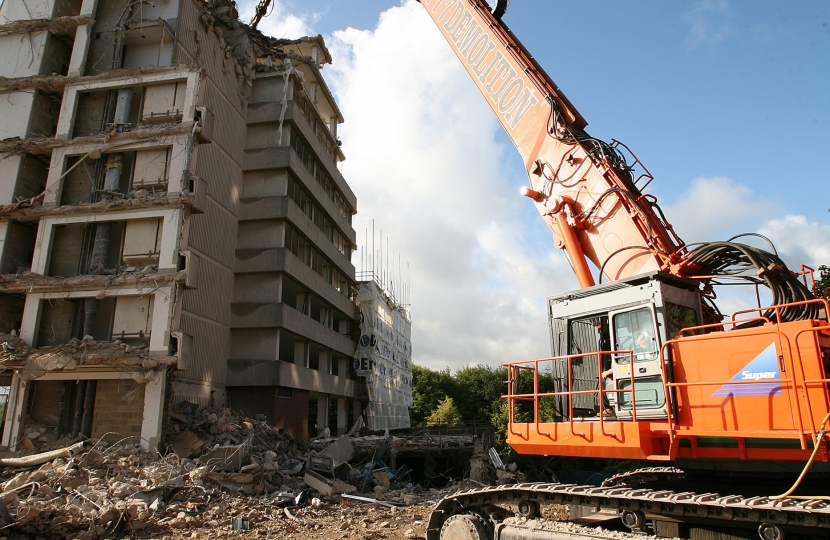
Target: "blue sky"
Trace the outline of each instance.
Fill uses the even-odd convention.
[[[771,235],[790,263],[830,264],[830,173],[824,163],[830,144],[830,3],[817,1],[794,4],[724,0],[613,2],[513,0],[504,20],[589,122],[588,132],[597,137],[624,141],[657,177],[649,190],[659,197],[670,220],[687,242],[724,239],[740,232],[758,231]],[[358,238],[373,218],[413,267],[413,342],[416,360],[433,367],[486,363],[548,354],[544,297],[576,286],[563,255],[553,248],[548,231],[529,202],[515,194],[526,181],[521,161],[475,88],[417,3],[374,0],[276,0],[274,12],[259,28],[281,37],[301,32],[324,34],[335,59],[325,71],[347,120],[341,130],[347,160],[342,171],[358,196]]]

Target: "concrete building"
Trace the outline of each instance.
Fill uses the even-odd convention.
[[[0,384],[10,388],[1,444],[16,447],[35,431],[52,435],[135,436],[148,448],[163,442],[168,410],[182,399],[204,405],[234,403],[249,412],[260,413],[304,439],[315,426],[341,428],[360,407],[347,360],[354,354],[354,269],[349,261],[355,240],[351,222],[357,202],[335,165],[344,158],[336,138],[336,125],[343,120],[320,74],[320,65],[331,60],[320,37],[287,42],[268,38],[240,23],[234,4],[227,0],[4,0],[0,10],[0,224],[0,331],[4,331]]]
[[[358,274],[360,279],[356,300],[360,314],[360,336],[352,366],[360,383],[366,387],[369,402],[364,408],[364,419],[369,430],[376,431],[410,428],[409,409],[412,405],[412,366],[411,321],[409,305],[404,302],[402,293],[395,294],[382,284],[383,280],[373,271],[363,271]]]
[[[248,125],[235,266],[236,271],[231,322],[231,347],[227,381],[231,406],[252,414],[263,414],[295,435],[314,434],[327,426],[333,434],[345,432],[362,412],[351,365],[355,349],[354,267],[350,259],[356,243],[352,220],[357,200],[336,166],[344,158],[336,133],[341,114],[319,70],[319,65],[332,61],[321,37],[279,42],[284,50],[315,60],[310,63],[286,63],[283,69],[259,73],[255,78],[247,114]]]

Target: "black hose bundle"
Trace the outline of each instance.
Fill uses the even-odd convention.
[[[567,124],[562,116],[559,103],[550,95],[548,101],[551,108],[548,120],[548,134],[554,138],[567,144],[580,144],[591,158],[598,162],[604,162],[616,170],[628,190],[639,194],[632,172],[632,167],[628,165],[624,156],[613,147],[604,141],[591,136],[582,129]]]
[[[813,293],[786,265],[778,256],[774,246],[767,238],[753,232],[736,236],[724,242],[699,243],[693,250],[674,235],[680,246],[678,253],[685,251],[688,255],[684,261],[695,265],[702,270],[706,281],[723,277],[743,280],[753,284],[764,284],[771,290],[773,308],[761,314],[771,321],[784,322],[817,318],[820,311],[818,303],[811,303],[775,309],[775,306],[814,300]],[[548,121],[548,135],[564,143],[581,145],[593,160],[606,163],[616,171],[625,188],[612,188],[603,193],[591,207],[579,216],[584,220],[588,220],[595,214],[603,200],[612,193],[628,199],[644,218],[647,226],[647,237],[650,248],[657,249],[654,243],[650,220],[639,202],[642,195],[635,183],[631,167],[627,163],[624,156],[615,148],[603,141],[590,136],[584,130],[568,125],[562,114],[559,103],[553,96],[548,96],[550,111]],[[741,236],[757,236],[769,243],[771,251],[733,241]],[[649,203],[660,214],[658,219],[666,230],[671,230],[654,198],[650,198]],[[631,249],[644,249],[639,246],[629,246],[616,251],[607,258],[600,269],[600,283],[605,265],[617,253]],[[715,316],[719,316],[719,312],[714,304],[709,305],[704,297],[705,308]],[[741,326],[751,326],[760,322],[749,322]]]
[[[737,242],[733,242],[734,238],[728,241],[703,243],[690,250],[686,261],[694,264],[701,268],[705,274],[743,279],[753,283],[764,283],[769,289],[772,296],[771,306],[778,306],[816,299],[811,290],[799,279],[798,275],[791,272],[774,251],[770,252],[760,248]],[[761,314],[771,321],[785,322],[815,318],[819,316],[819,306],[815,303],[810,303],[776,309],[769,309]]]

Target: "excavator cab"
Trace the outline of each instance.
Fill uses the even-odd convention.
[[[671,366],[661,367],[660,347],[684,328],[699,325],[701,320],[700,298],[695,283],[656,271],[547,298],[553,361],[560,364],[554,371],[557,390],[571,395],[560,395],[557,408],[565,421],[571,418],[588,419],[604,414],[621,420],[632,419],[634,407],[638,419],[661,419],[667,416],[664,373],[671,377]]]

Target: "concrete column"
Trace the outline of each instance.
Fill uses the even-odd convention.
[[[149,352],[159,352],[165,354],[169,354],[169,336],[170,322],[172,315],[172,305],[171,300],[172,290],[169,286],[156,291],[153,297],[152,312],[152,324],[150,334]]]
[[[346,378],[348,374],[348,370],[347,359],[342,357],[337,359],[337,371],[336,373],[338,377]]]
[[[161,439],[162,427],[162,419],[164,408],[166,380],[166,372],[162,370],[157,373],[154,380],[146,384],[144,396],[144,407],[142,425],[140,446],[145,450],[156,449]]]
[[[328,418],[328,396],[324,395],[319,395],[318,398],[317,424],[318,428],[318,435],[327,426]]]
[[[337,400],[338,413],[337,418],[337,436],[344,434],[348,430],[350,426],[346,426],[347,415],[346,404],[346,397],[338,397]]]
[[[322,373],[331,373],[331,355],[330,351],[320,351],[318,359],[318,370]]]
[[[37,274],[46,275],[52,236],[53,220],[47,218],[39,220],[32,262],[31,271]]]
[[[161,240],[159,262],[159,272],[174,271],[178,268],[179,245],[182,225],[182,209],[176,209],[169,213],[165,212],[162,223]]]
[[[75,77],[82,76],[87,57],[92,26],[91,24],[77,26],[76,33],[68,69],[68,77]],[[80,13],[83,16],[94,17],[96,8],[97,0],[83,0]]]
[[[68,73],[68,77],[77,77],[82,76],[83,68],[85,64],[88,52],[92,25],[86,24],[77,27],[72,51],[69,63]]]
[[[171,150],[168,171],[168,196],[176,196],[181,192],[182,186],[182,177],[188,166],[190,154],[193,150],[187,143],[180,140],[174,140]]]
[[[36,336],[40,315],[40,304],[41,296],[38,294],[28,294],[25,301],[20,331],[20,338],[30,346],[35,346]]]
[[[309,358],[309,351],[308,342],[302,341],[304,342],[295,341],[294,348],[294,357],[293,361],[295,365],[301,366],[307,368],[309,364],[308,360]]]
[[[59,206],[60,198],[64,179],[63,175],[65,166],[65,156],[66,148],[57,148],[52,151],[52,155],[43,199],[43,206],[49,208]],[[69,138],[68,134],[65,138]]]

